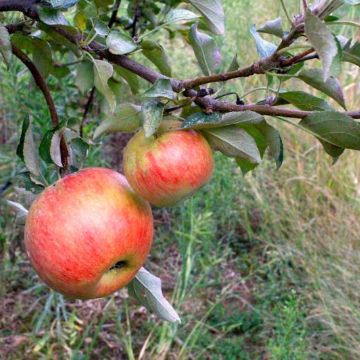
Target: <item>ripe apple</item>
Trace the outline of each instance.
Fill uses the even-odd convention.
[[[133,191],[124,176],[112,170],[103,168],[88,168],[65,177],[46,189],[31,206],[25,225],[25,244],[27,252],[33,266],[40,277],[48,286],[72,298],[86,299],[104,297],[123,287],[131,281],[145,261],[151,247],[153,232],[153,219],[150,205]]]
[[[142,129],[130,140],[124,152],[124,173],[133,189],[144,198],[153,204],[159,207],[170,206],[189,196],[210,180],[214,166],[213,153],[206,139],[199,133],[193,130],[179,130],[163,132],[157,135],[146,138]]]

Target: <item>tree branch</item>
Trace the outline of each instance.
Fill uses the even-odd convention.
[[[36,84],[42,92],[48,106],[53,126],[58,126],[60,122],[58,116],[55,105],[50,92],[46,83],[36,66],[27,55],[18,48],[12,44],[12,51],[15,56],[28,68],[34,79]],[[63,166],[63,171],[66,172],[68,167],[68,161],[69,153],[65,139],[63,135],[61,138],[60,144],[61,158]]]
[[[289,59],[285,59],[277,52],[291,45],[295,39],[303,33],[302,17],[299,17],[288,35],[283,39],[275,53],[271,56],[261,60],[247,67],[235,71],[185,80],[171,79],[172,88],[176,92],[180,92],[185,89],[184,95],[193,99],[195,103],[208,112],[217,111],[221,112],[242,111],[251,110],[263,115],[278,116],[301,119],[311,114],[312,112],[280,108],[269,105],[258,105],[254,104],[246,105],[239,105],[214,99],[209,96],[201,97],[197,97],[197,92],[191,88],[210,83],[225,81],[236,78],[247,77],[257,74],[262,74],[270,70],[288,66],[293,61],[297,62],[306,58],[306,56],[301,58],[295,56]],[[94,41],[88,45],[84,45],[84,40],[81,34],[74,34],[59,26],[53,26],[52,28],[67,39],[81,48],[86,51],[93,52],[112,63],[120,66],[130,71],[148,81],[153,83],[159,79],[166,77],[158,72],[147,67],[135,61],[124,55],[115,55],[111,53],[102,45]],[[343,113],[356,119],[360,119],[360,110],[352,112],[343,112]],[[9,3],[9,1],[0,0],[0,11],[2,11],[1,3]],[[37,20],[37,15],[32,14],[30,17]],[[314,56],[310,56],[309,59],[314,58]],[[15,1],[14,3],[18,3],[21,1]]]
[[[0,10],[1,12],[12,11],[19,11],[32,18],[37,18],[38,16],[36,6],[40,1],[38,0],[0,0]]]

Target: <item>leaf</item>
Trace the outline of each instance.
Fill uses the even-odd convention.
[[[84,93],[90,90],[94,85],[94,74],[93,67],[94,65],[89,61],[84,61],[82,62],[76,66],[76,74],[75,83],[80,90],[80,91]]]
[[[265,40],[260,36],[256,30],[255,24],[250,28],[250,32],[254,38],[256,43],[257,52],[261,58],[266,58],[272,55],[277,50],[277,46],[274,44],[270,42]]]
[[[39,155],[45,162],[50,163],[54,163],[62,168],[61,156],[60,151],[60,138],[59,134],[55,135],[61,126],[56,126],[56,127],[46,132],[43,137],[39,147]],[[52,145],[54,136],[55,136],[54,145]],[[57,146],[57,152],[56,149],[56,144]],[[52,146],[52,151],[51,149]]]
[[[300,91],[290,91],[286,92],[282,92],[278,94],[278,97],[285,100],[289,103],[293,105],[302,110],[309,111],[331,111],[332,107],[324,100],[308,93]]]
[[[282,18],[280,17],[274,20],[271,20],[267,22],[256,31],[259,32],[271,34],[281,38],[285,35],[284,34],[282,23]]]
[[[265,138],[267,142],[269,149],[269,154],[275,161],[277,169],[281,168],[284,158],[284,148],[282,139],[278,130],[274,128],[265,121],[255,126],[261,131]]]
[[[227,126],[227,127],[212,129],[205,130],[204,133],[209,142],[213,149],[221,152],[225,155],[229,157],[240,157],[244,158],[248,160],[252,163],[261,163],[261,158],[260,153],[256,143],[252,136],[249,135],[245,130],[235,126]]]
[[[211,31],[218,35],[223,35],[225,32],[225,23],[224,25],[225,18],[223,6],[221,0],[188,0],[206,19],[209,27]]]
[[[166,99],[172,100],[175,98],[175,94],[172,88],[170,79],[158,79],[153,85],[153,86],[146,91],[143,95],[144,96],[150,98],[156,98],[158,97]]]
[[[59,11],[58,10],[47,7],[39,7],[38,9],[38,13],[40,20],[44,23],[48,25],[68,25],[68,23],[66,19],[63,14]]]
[[[325,152],[333,158],[333,163],[337,163],[336,162],[343,153],[344,153],[345,149],[334,145],[327,142],[326,141],[319,138],[317,138],[323,146]]]
[[[202,112],[198,112],[191,115],[185,119],[182,126],[183,128],[202,129],[215,128],[238,124],[251,124],[263,122],[265,118],[261,115],[254,112],[248,111],[244,112],[233,112],[227,113],[223,115],[220,113],[213,113],[209,115]]]
[[[122,55],[130,53],[137,49],[137,45],[130,36],[116,30],[112,30],[106,39],[106,43],[111,53],[117,55]]]
[[[191,11],[190,11],[186,9],[173,9],[169,11],[169,12],[166,16],[164,21],[166,24],[170,24],[180,22],[186,22],[195,20],[200,17],[199,16]]]
[[[141,268],[137,274],[132,282],[128,285],[129,295],[136,299],[137,301],[163,320],[171,322],[176,322],[180,323],[181,321],[177,313],[171,305],[162,294],[161,284],[161,280],[157,277],[153,275],[144,268]]]
[[[67,9],[75,5],[80,1],[78,0],[46,0],[46,4],[47,2],[52,8],[57,9]]]
[[[322,63],[323,73],[323,80],[327,81],[331,74],[331,68],[338,51],[337,45],[335,41],[334,37],[330,31],[325,23],[318,16],[314,15],[309,11],[307,11],[305,17],[305,32],[309,40],[319,56]]]
[[[191,28],[189,35],[189,40],[202,71],[205,75],[209,75],[215,72],[220,68],[222,60],[221,54],[215,43],[214,39],[208,35],[199,31],[198,31],[196,23]]]
[[[82,165],[87,156],[89,147],[89,144],[79,137],[74,137],[76,138],[71,139],[71,141],[67,141],[69,146],[68,146],[70,154],[70,159],[69,161],[70,165],[79,169]],[[69,129],[64,129],[67,130]]]
[[[249,172],[255,169],[258,165],[258,164],[251,163],[249,160],[242,158],[235,158],[236,162],[240,168],[244,176]]]
[[[344,114],[336,112],[328,112],[317,112],[308,116],[301,121],[299,125],[317,136],[321,139],[326,141],[338,147],[348,149],[360,150],[360,123],[355,121],[350,117]]]
[[[12,51],[10,37],[9,33],[6,27],[0,24],[0,53],[2,56],[6,65],[9,66],[11,59],[12,55]]]
[[[163,116],[164,106],[162,103],[154,99],[146,99],[142,104],[141,116],[142,116],[144,132],[145,132],[145,137],[149,137],[155,134],[159,127]]]
[[[48,42],[41,39],[36,38],[32,38],[33,46],[33,51],[32,49],[33,57],[33,61],[40,72],[45,79],[52,71],[53,69],[52,55],[52,51],[50,46]]]
[[[333,77],[328,78],[326,82],[323,81],[323,75],[321,69],[306,69],[302,70],[298,76],[302,81],[326,94],[332,98],[340,104],[344,108],[346,108],[344,96],[341,85],[337,79]]]
[[[133,132],[141,126],[141,107],[133,104],[126,103],[118,105],[118,110],[112,115],[103,121],[95,131],[93,138],[95,139],[104,134],[107,134],[115,132]]]
[[[230,72],[238,70],[240,66],[238,62],[238,56],[236,53],[235,56],[234,56],[230,65],[227,71],[228,72]]]
[[[14,210],[16,214],[16,221],[24,224],[29,211],[21,204],[20,203],[8,200],[7,199],[7,204]]]
[[[150,40],[143,40],[141,44],[143,54],[160,70],[162,74],[166,76],[171,77],[171,68],[169,64],[169,59],[163,47],[158,43],[154,41]]]
[[[349,62],[356,65],[360,67],[360,42],[356,42],[352,45],[348,46],[344,48],[343,53],[343,60],[347,62]]]
[[[27,116],[23,122],[21,135],[19,144],[17,148],[17,154],[24,162],[26,166],[30,173],[36,176],[41,176],[40,168],[40,164],[39,159],[37,155],[37,150],[35,146],[32,129],[32,121]]]
[[[116,99],[114,94],[111,90],[108,84],[109,79],[113,76],[113,66],[109,62],[101,60],[93,60],[94,65],[93,70],[94,68],[94,84],[97,89],[106,99],[109,106],[111,112],[115,111],[116,105]]]
[[[135,75],[135,74],[128,70],[119,66],[115,66],[114,68],[116,73],[117,74],[125,80],[130,87],[132,92],[134,95],[138,93],[139,92],[140,84],[138,76]]]

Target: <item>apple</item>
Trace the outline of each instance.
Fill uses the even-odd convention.
[[[72,298],[86,299],[104,297],[127,285],[134,277],[145,261],[151,247],[153,235],[153,219],[150,205],[133,191],[124,176],[112,170],[103,168],[88,168],[65,177],[46,189],[31,206],[25,225],[25,246],[32,264],[39,276],[49,287]]]
[[[210,180],[213,171],[214,163],[212,150],[206,139],[199,133],[193,130],[178,130],[161,132],[157,135],[146,138],[143,130],[140,130],[128,143],[124,151],[124,173],[133,189],[145,199],[151,203],[159,207],[171,206],[194,193],[194,192]]]

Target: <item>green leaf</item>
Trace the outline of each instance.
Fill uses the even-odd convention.
[[[271,20],[267,22],[256,31],[259,32],[271,34],[281,38],[285,35],[284,34],[282,23],[282,18],[280,17],[274,20]]]
[[[256,164],[261,162],[261,156],[259,150],[255,141],[245,130],[235,126],[229,126],[220,128],[204,130],[205,135],[213,149],[221,152],[225,155],[229,157],[239,157],[244,158],[248,160],[252,163]]]
[[[171,9],[165,18],[164,23],[169,24],[180,22],[186,22],[195,20],[200,17],[199,16],[191,11],[184,9]]]
[[[101,60],[93,60],[94,67],[94,84],[97,89],[106,99],[109,106],[111,112],[115,111],[116,105],[116,99],[114,94],[111,90],[108,84],[109,79],[113,76],[113,66],[109,62]]]
[[[331,111],[332,107],[324,100],[308,93],[300,91],[290,91],[286,92],[282,92],[278,94],[278,97],[285,100],[289,103],[293,105],[302,110],[309,111]]]
[[[39,7],[38,9],[38,13],[40,20],[44,23],[48,25],[68,25],[68,23],[66,19],[63,14],[59,11],[58,10],[46,7]]]
[[[263,39],[256,30],[255,24],[250,28],[250,32],[254,38],[256,43],[257,52],[261,58],[266,58],[274,54],[274,53],[277,49],[276,45],[268,41]]]
[[[76,66],[76,74],[75,83],[80,90],[80,91],[84,93],[90,90],[94,85],[94,74],[93,67],[94,65],[89,61],[84,61],[82,62]]]
[[[153,85],[153,86],[146,91],[143,95],[144,97],[153,98],[162,98],[166,99],[171,100],[175,99],[175,94],[172,88],[170,79],[158,79]]]
[[[223,35],[225,31],[225,23],[224,25],[225,18],[223,6],[221,0],[189,0],[190,3],[204,16],[211,31],[218,35]]]
[[[354,120],[350,117],[344,114],[336,112],[328,112],[317,112],[306,117],[299,124],[300,126],[306,129],[315,135],[331,144],[341,148],[349,149],[360,150],[360,123]]]
[[[328,28],[325,22],[322,21],[318,16],[314,15],[309,11],[307,11],[305,17],[305,32],[310,42],[315,49],[320,58],[322,63],[323,73],[323,81],[325,81],[332,75],[331,71],[333,63],[337,55],[338,51],[337,45],[333,35]]]
[[[93,138],[95,139],[104,134],[107,134],[115,132],[132,132],[138,129],[141,125],[141,107],[133,104],[126,103],[124,104],[119,104],[118,108],[115,113],[104,120],[95,131]]]
[[[56,9],[60,9],[65,10],[76,5],[79,1],[80,0],[46,0],[45,3],[49,4],[52,8]]]
[[[133,94],[135,95],[139,92],[140,86],[140,84],[138,76],[126,69],[119,66],[115,66],[114,69],[115,69],[115,73],[125,80],[130,87]]]
[[[17,148],[17,154],[24,162],[27,168],[33,176],[41,176],[40,168],[40,164],[39,159],[37,155],[37,150],[34,141],[32,127],[32,121],[27,116],[23,122],[21,135],[19,144]]]
[[[141,116],[142,116],[144,132],[145,133],[145,137],[149,137],[155,134],[159,127],[163,116],[164,106],[162,103],[154,99],[146,99],[142,104]]]
[[[141,43],[142,51],[145,57],[147,57],[160,71],[160,72],[166,76],[171,77],[171,68],[169,64],[169,59],[163,47],[158,43],[154,41],[150,40],[143,40]]]
[[[215,43],[214,39],[208,35],[199,31],[198,31],[196,23],[191,28],[189,35],[189,40],[202,71],[205,75],[209,75],[219,70],[222,61],[222,57],[220,52]]]
[[[128,286],[129,295],[136,299],[137,301],[163,320],[171,322],[176,322],[180,323],[180,319],[177,313],[173,308],[170,303],[166,300],[162,293],[161,284],[161,280],[153,275],[144,268],[141,268],[135,277],[132,281]]]
[[[345,149],[334,145],[327,142],[320,138],[317,138],[323,146],[325,152],[333,158],[333,163],[337,163],[336,162],[343,153],[344,153]]]
[[[45,133],[39,147],[39,155],[45,162],[49,163],[53,163],[60,167],[63,166],[61,158],[60,144],[61,138],[63,134],[62,129],[65,123],[61,123],[61,124],[50,130]]]
[[[2,56],[6,65],[9,66],[12,56],[12,50],[9,32],[8,31],[6,27],[0,24],[0,53]]]
[[[248,160],[243,158],[235,158],[236,162],[240,168],[244,176],[251,171],[255,169],[258,165],[259,164],[252,163]]]
[[[224,114],[218,113],[213,113],[209,115],[202,112],[198,112],[191,115],[184,120],[182,127],[188,129],[188,128],[197,129],[205,129],[222,127],[231,125],[242,124],[253,124],[263,122],[265,118],[261,115],[254,112],[248,111],[244,112],[232,112]]]
[[[40,72],[45,79],[52,71],[53,69],[52,55],[52,51],[50,46],[48,42],[44,40],[36,38],[32,38],[33,48],[32,52],[33,56],[33,61]]]
[[[349,62],[356,65],[360,67],[360,42],[356,42],[352,45],[350,45],[344,48],[343,53],[343,60],[347,62]]]
[[[305,69],[300,72],[301,73],[297,76],[303,81],[314,88],[319,90],[332,98],[336,101],[344,108],[346,108],[344,96],[341,86],[339,82],[336,78],[330,77],[325,83],[323,80],[323,72],[319,69]]]
[[[122,55],[130,53],[137,49],[137,45],[133,40],[131,37],[124,33],[120,32],[116,30],[112,30],[108,36],[106,40],[106,43],[111,53],[117,55]]]

